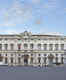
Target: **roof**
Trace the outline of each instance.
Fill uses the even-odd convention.
[[[65,37],[63,34],[59,33],[41,33],[35,34],[37,33],[33,34],[31,32],[25,31],[24,32],[17,34],[0,34],[0,36],[8,36],[6,37],[11,36],[11,37],[14,36],[31,36],[29,35],[36,36],[45,36],[56,37],[60,37],[64,36]]]

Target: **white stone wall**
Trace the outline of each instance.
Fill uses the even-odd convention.
[[[33,43],[34,45],[33,51],[35,51],[33,53],[34,57],[34,61],[33,59],[34,65],[38,65],[38,54],[41,54],[40,56],[41,58],[41,62],[40,60],[41,67],[43,64],[43,60],[44,54],[47,54],[47,58],[49,54],[53,54],[55,57],[57,53],[58,55],[58,59],[59,57],[58,61],[60,64],[61,58],[61,54],[64,54],[64,51],[62,51],[60,45],[63,44],[64,44],[64,50],[66,50],[66,40],[61,41],[63,40],[51,40],[47,39],[49,40],[44,40],[40,38],[40,40],[36,39],[37,40],[32,40],[26,41],[23,39],[22,38],[24,37],[20,38],[22,40],[18,40],[19,37],[8,37],[8,39],[7,40],[3,39],[7,37],[5,35],[4,38],[2,36],[2,41],[1,39],[0,44],[2,44],[2,53],[0,50],[0,52],[4,58],[6,55],[4,54],[7,54],[8,61],[8,65],[11,65],[11,61],[10,58],[13,57],[13,65],[18,65],[19,64],[18,61],[18,56],[19,58],[18,54],[20,54],[21,60],[21,65],[24,65],[24,60],[22,56],[22,55],[27,54],[30,56],[31,56],[30,48],[30,44]],[[27,51],[30,51],[26,53],[22,52],[17,52],[18,50],[18,46],[16,45],[21,44],[21,51],[22,51],[26,50],[24,49],[24,45],[25,43],[29,45],[28,46]],[[53,44],[53,51],[49,51],[49,44]],[[57,51],[55,51],[55,44],[59,44],[59,50]],[[5,49],[4,46],[4,44],[8,44],[8,49],[7,52]],[[45,44],[47,44],[47,51],[44,51],[44,47],[42,46]],[[15,50],[11,51],[11,47],[10,44],[14,44],[14,49]],[[38,50],[38,49],[37,45],[40,44],[41,44],[41,50]],[[30,59],[28,59],[28,63],[30,66]],[[3,57],[3,62],[4,64],[5,60]],[[47,64],[49,64],[48,58],[47,60]],[[55,62],[55,59],[53,59],[53,62]],[[28,38],[29,40],[29,36],[27,36]],[[5,51],[4,53],[4,50],[6,51],[6,53]],[[10,55],[13,54],[13,56]]]

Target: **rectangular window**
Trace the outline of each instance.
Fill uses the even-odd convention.
[[[21,62],[21,58],[19,56],[18,61],[19,65]]]
[[[30,44],[30,49],[33,49],[34,45],[32,44]]]
[[[9,49],[8,48],[8,44],[4,44],[5,50]]]
[[[0,44],[0,50],[2,50],[2,44]]]
[[[21,44],[18,44],[18,50],[21,50]]]
[[[28,48],[28,44],[24,44],[24,49],[27,49]]]
[[[64,44],[61,44],[61,50],[64,50]]]
[[[58,46],[59,48],[58,44],[55,44],[55,50],[58,50]]]
[[[11,56],[11,63],[13,63],[13,58]]]
[[[41,44],[38,44],[38,49],[41,50]]]
[[[5,59],[5,64],[9,63],[8,62],[8,59],[6,57]]]
[[[10,44],[11,48],[11,50],[14,50],[14,44]]]
[[[47,44],[44,44],[44,50],[47,50]]]
[[[53,49],[53,44],[49,44],[49,50],[52,51]]]

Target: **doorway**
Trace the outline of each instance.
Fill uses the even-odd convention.
[[[49,65],[52,65],[53,63],[53,59],[54,57],[51,53],[48,57],[49,61]]]
[[[28,61],[29,55],[24,55],[24,65],[27,66],[28,65]]]

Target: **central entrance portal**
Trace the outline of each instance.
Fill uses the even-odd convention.
[[[24,65],[27,66],[28,65],[28,61],[29,55],[24,55]]]
[[[3,65],[3,57],[0,53],[0,65]]]
[[[53,63],[53,59],[54,57],[51,53],[48,57],[49,61],[49,65],[52,65]]]

